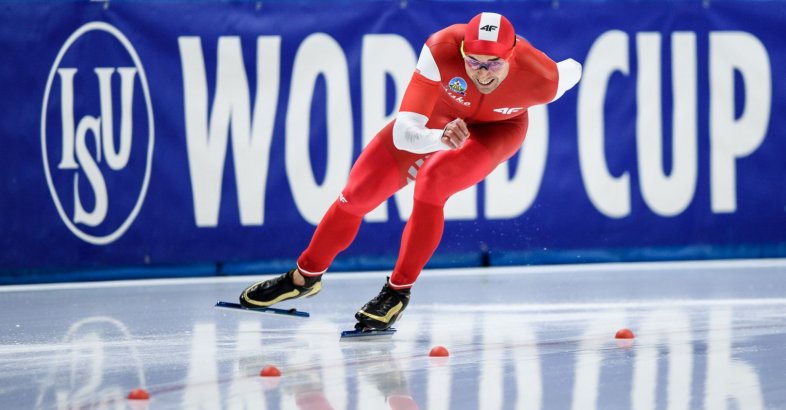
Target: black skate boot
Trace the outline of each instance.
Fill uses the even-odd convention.
[[[239,298],[240,304],[245,307],[251,308],[260,307],[267,307],[285,300],[303,297],[311,297],[318,293],[321,289],[321,275],[317,276],[307,276],[303,275],[306,283],[302,286],[298,286],[293,283],[294,268],[286,273],[275,278],[253,284],[244,290]]]
[[[386,282],[379,294],[361,308],[355,315],[355,317],[361,326],[367,329],[380,330],[386,330],[394,324],[408,304],[410,297],[410,289],[396,290],[390,287],[388,282]]]

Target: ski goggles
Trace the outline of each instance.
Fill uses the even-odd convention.
[[[473,70],[478,70],[484,68],[491,72],[495,72],[500,71],[504,67],[507,62],[507,60],[501,58],[497,60],[487,61],[480,61],[470,57],[465,54],[464,49],[464,44],[462,40],[461,47],[461,53],[464,60],[467,65]]]

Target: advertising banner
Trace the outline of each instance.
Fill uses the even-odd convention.
[[[783,39],[786,10],[782,2],[648,3],[418,2],[300,3],[150,2],[0,3],[0,178],[0,271],[8,273],[143,266],[174,266],[258,262],[289,265],[308,244],[313,229],[343,187],[354,159],[376,132],[393,119],[423,43],[431,33],[452,24],[465,22],[480,11],[496,11],[508,17],[522,36],[557,62],[570,57],[584,65],[582,81],[555,103],[530,109],[530,130],[521,152],[480,184],[452,197],[445,208],[445,234],[430,266],[770,256],[786,256],[786,126],[778,113],[786,112],[786,45]],[[336,261],[342,269],[390,268],[398,252],[401,232],[412,207],[412,184],[367,216],[355,242]]]

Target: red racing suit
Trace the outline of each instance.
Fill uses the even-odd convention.
[[[416,70],[407,88],[396,119],[381,130],[363,151],[353,166],[346,186],[318,225],[309,246],[298,259],[298,267],[304,275],[320,274],[327,270],[336,255],[352,242],[365,215],[411,181],[415,183],[413,211],[405,227],[396,264],[390,279],[393,288],[410,288],[442,239],[444,221],[443,205],[450,196],[481,181],[501,163],[510,158],[521,146],[527,132],[529,107],[553,101],[579,80],[574,71],[570,82],[560,81],[561,67],[522,38],[518,38],[509,61],[509,74],[491,94],[481,94],[468,76],[460,49],[465,29],[465,24],[456,24],[433,34],[422,49]],[[441,141],[442,129],[457,117],[466,122],[470,135],[460,148],[451,149]]]

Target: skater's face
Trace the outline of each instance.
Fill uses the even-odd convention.
[[[484,94],[488,94],[494,91],[508,75],[509,71],[509,64],[506,60],[496,56],[476,54],[463,54],[465,69],[468,76],[472,81],[480,92]]]

